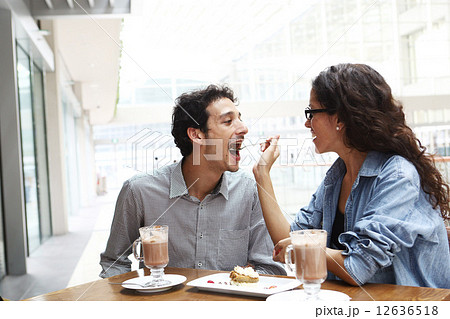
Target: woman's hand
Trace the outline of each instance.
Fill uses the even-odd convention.
[[[291,244],[291,240],[290,238],[286,238],[284,239],[279,241],[275,246],[273,252],[273,259],[274,261],[278,261],[284,263],[285,263],[285,255],[286,249],[289,244]]]
[[[276,136],[267,138],[265,143],[261,145],[262,154],[258,162],[253,166],[253,172],[256,179],[261,174],[269,174],[271,168],[273,164],[280,155],[280,151],[278,145],[277,145],[280,135],[276,135]]]

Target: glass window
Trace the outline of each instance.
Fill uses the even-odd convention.
[[[43,89],[43,72],[35,65],[31,62],[29,57],[21,47],[17,45],[17,64],[20,120],[22,153],[26,219],[28,254],[32,253],[43,241],[52,235],[48,171],[45,116]]]
[[[234,90],[240,101],[244,118],[249,127],[248,141],[277,133],[285,137],[290,136],[298,139],[298,152],[282,153],[273,171],[274,186],[281,186],[280,204],[290,205],[291,196],[300,199],[302,192],[309,194],[318,186],[333,159],[323,154],[323,161],[317,163],[310,136],[304,126],[303,108],[307,105],[311,87],[311,79],[328,65],[344,62],[362,62],[371,65],[383,75],[391,86],[397,98],[425,95],[447,95],[449,91],[449,18],[443,13],[448,12],[448,1],[436,0],[403,0],[393,1],[353,0],[335,1],[316,1],[296,16],[292,15],[280,25],[274,25],[264,37],[259,38],[258,34],[246,45],[236,45],[242,49],[228,56],[223,52],[223,61],[229,60],[231,68],[220,75]],[[432,123],[449,125],[450,110],[428,112],[425,104],[421,109],[411,110],[408,116],[416,127],[428,126]],[[424,137],[424,144],[431,149],[447,154],[449,135],[431,135],[427,133]],[[175,81],[177,73],[169,72],[174,78],[173,98],[183,92],[183,88],[191,85],[193,81]],[[250,152],[250,147],[241,154],[249,153],[249,166],[260,157]],[[299,102],[298,112],[288,103],[277,103],[292,100]],[[268,112],[269,108],[286,117],[279,120]],[[290,167],[281,167],[280,162],[299,166],[293,174]],[[107,166],[107,151],[99,148],[106,155],[96,158]],[[147,84],[134,87],[155,87],[151,80]],[[157,81],[165,89],[171,82]],[[285,10],[272,11],[274,18]],[[144,98],[152,92],[141,92],[141,98]],[[198,21],[203,20],[203,13],[198,13]],[[288,116],[301,115],[298,121]],[[311,196],[304,196],[301,200],[308,201]],[[251,102],[251,107],[246,108],[247,102]],[[275,20],[268,19],[266,25]],[[230,28],[223,24],[223,30]],[[110,168],[115,164],[110,160]],[[257,24],[256,19],[249,22]],[[293,206],[297,211],[299,205]],[[284,104],[290,107],[283,109]],[[410,105],[405,105],[406,111]],[[142,38],[136,37],[141,42]]]
[[[64,115],[64,133],[65,149],[66,171],[66,191],[69,210],[69,214],[72,215],[78,211],[79,205],[79,189],[78,154],[79,154],[78,147],[78,138],[76,129],[77,125],[77,120],[74,113],[73,107],[66,94],[63,94],[62,102]]]
[[[162,103],[167,102],[171,100],[171,87],[139,87],[135,89],[136,104],[143,104]]]
[[[46,133],[44,99],[43,92],[44,92],[43,77],[43,73],[34,63],[32,66],[32,84],[34,125],[35,135],[35,143],[37,178],[38,183],[37,184],[39,207],[40,226],[41,236],[41,242],[50,237],[52,233],[51,222],[50,194],[49,190],[48,167]]]
[[[27,54],[18,45],[17,54],[17,62],[19,101],[21,136],[24,186],[26,219],[26,223],[28,244],[28,254],[37,248],[40,244],[39,208],[38,197],[37,174],[35,151],[35,139],[33,125],[33,103],[31,87],[31,79],[30,60]]]
[[[133,94],[133,88],[129,87],[125,85],[121,85],[119,93],[119,104],[132,104],[133,102],[133,98],[132,100]]]
[[[3,225],[2,220],[3,222],[3,217],[2,206],[3,208],[2,199],[2,195],[1,197],[2,192],[1,183],[0,183],[0,281],[6,274],[6,268],[5,247],[5,242],[4,238]],[[1,170],[0,172],[0,180],[1,182]]]
[[[403,61],[404,77],[404,84],[410,84],[416,82],[417,78],[416,71],[416,52],[415,41],[417,36],[415,34],[411,34],[406,36],[403,36],[401,40],[403,53],[404,57]]]

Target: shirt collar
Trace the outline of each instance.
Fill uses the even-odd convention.
[[[381,171],[381,169],[384,163],[389,156],[389,155],[382,153],[374,151],[370,151],[367,155],[365,160],[359,172],[359,176],[371,177],[379,175]]]
[[[169,198],[173,198],[182,196],[188,194],[188,187],[187,187],[183,176],[181,166],[182,168],[182,162],[184,161],[179,161],[179,162],[175,167],[171,174],[170,181],[170,193]]]
[[[186,195],[188,195],[188,188],[186,185],[182,171],[182,161],[180,161],[175,167],[171,174],[170,181],[170,191],[169,198],[174,198]],[[228,178],[229,178],[227,172],[225,172],[212,192],[213,195],[219,194],[219,193],[223,195],[227,201],[229,197]]]
[[[227,201],[229,197],[228,195],[229,193],[228,182],[229,176],[228,172],[224,172],[221,177],[218,183],[215,188],[211,193],[215,195],[221,193]]]

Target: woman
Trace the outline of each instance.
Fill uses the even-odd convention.
[[[449,186],[445,184],[431,157],[425,154],[425,150],[406,123],[401,104],[393,98],[390,88],[381,75],[369,66],[360,64],[340,64],[326,69],[313,80],[309,108],[304,112],[307,118],[305,126],[310,129],[317,153],[335,152],[340,156],[331,167],[308,205],[300,210],[292,224],[285,219],[276,201],[269,173],[272,165],[279,155],[277,144],[279,136],[268,139],[260,160],[253,168],[265,220],[275,246],[274,260],[284,261],[284,251],[289,242],[289,232],[300,229],[323,228],[328,232],[327,265],[329,271],[343,280],[353,285],[361,285],[367,282],[390,283],[402,285],[450,288],[450,253],[443,219],[449,218]]]

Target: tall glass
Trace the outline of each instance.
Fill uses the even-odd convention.
[[[141,237],[134,241],[132,248],[133,248],[133,253],[136,259],[140,261],[144,260],[144,264],[151,272],[149,286],[157,287],[169,284],[171,283],[169,281],[164,279],[164,269],[167,265],[169,261],[168,248],[168,226],[161,226],[159,225],[155,226],[151,226],[141,227],[139,230]],[[142,258],[137,251],[137,246],[139,245],[144,253]]]
[[[299,230],[290,233],[291,240],[291,244],[287,247],[285,255],[286,264],[290,270],[296,273],[296,278],[301,281],[308,300],[317,300],[321,285],[321,283],[327,278],[326,248],[327,232],[324,230],[319,230],[313,229],[311,230]],[[292,261],[292,250],[294,252],[295,262]]]

